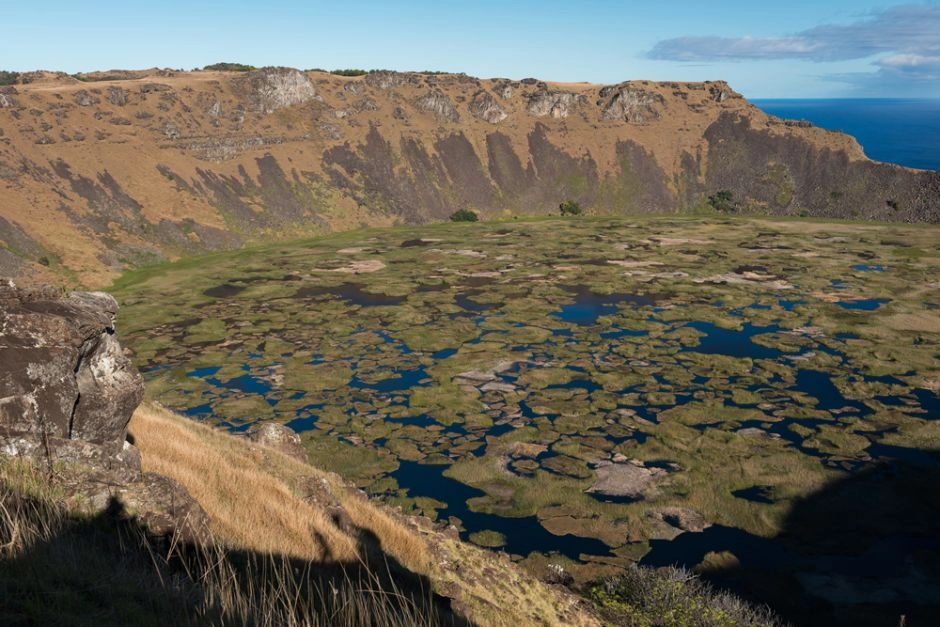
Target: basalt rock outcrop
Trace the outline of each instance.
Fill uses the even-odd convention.
[[[9,282],[0,285],[0,456],[29,458],[56,469],[55,481],[73,501],[91,514],[104,510],[115,497],[159,535],[178,530],[191,541],[204,537],[207,519],[199,506],[176,481],[141,471],[141,455],[127,439],[127,424],[144,395],[142,378],[118,342],[115,332],[117,304],[113,297],[103,292],[76,292],[66,295],[51,287],[20,288]]]
[[[0,273],[25,281],[104,287],[125,268],[273,239],[294,238],[357,227],[443,220],[459,209],[470,209],[485,217],[552,213],[566,199],[595,214],[671,212],[704,207],[717,191],[732,192],[736,207],[754,213],[903,221],[940,222],[940,174],[871,162],[851,136],[765,115],[720,80],[695,83],[628,81],[609,86],[429,73],[377,71],[354,77],[280,67],[244,72],[111,72],[82,75],[81,80],[55,73],[22,74],[18,84],[0,87]]]

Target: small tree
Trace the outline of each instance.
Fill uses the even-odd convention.
[[[721,190],[709,196],[707,201],[710,206],[717,211],[725,213],[732,213],[737,210],[737,206],[734,200],[733,193],[729,190]]]
[[[477,222],[479,218],[476,213],[470,210],[466,209],[460,209],[455,212],[450,216],[450,220],[454,222]]]
[[[570,200],[566,200],[559,205],[560,214],[563,216],[568,215],[580,215],[582,211],[579,205],[576,201]]]

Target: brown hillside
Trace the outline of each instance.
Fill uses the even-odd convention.
[[[76,78],[49,72],[27,74],[21,84],[0,88],[0,275],[104,287],[126,267],[259,241],[374,225],[441,219],[463,207],[494,216],[550,212],[564,199],[573,199],[595,212],[662,212],[697,206],[713,192],[728,188],[739,202],[773,214],[796,213],[876,219],[936,221],[940,215],[940,175],[869,162],[852,137],[768,117],[722,83],[662,83],[631,81],[611,86],[384,72],[351,77],[268,67],[254,72],[99,72]]]

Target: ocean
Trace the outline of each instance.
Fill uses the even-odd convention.
[[[893,163],[919,169],[940,170],[940,99],[756,99],[750,101],[768,114],[787,119],[807,120],[820,127],[844,132],[854,136],[862,146],[867,156],[876,161]]]

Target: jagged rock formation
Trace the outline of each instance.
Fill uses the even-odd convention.
[[[606,87],[600,90],[598,104],[601,108],[603,118],[609,120],[621,120],[628,123],[641,124],[658,119],[661,115],[661,111],[665,103],[663,96],[658,93],[634,88],[627,83],[616,86]]]
[[[508,114],[500,107],[493,95],[486,91],[482,90],[474,94],[470,107],[470,110],[473,115],[483,120],[492,124],[496,124],[507,118]]]
[[[577,106],[584,103],[586,99],[583,95],[566,91],[550,90],[543,88],[529,96],[526,107],[528,112],[537,117],[551,116],[553,118],[567,118]]]
[[[114,324],[118,306],[112,295],[100,292],[76,292],[63,297],[52,287],[21,289],[10,283],[0,285],[0,455],[36,459],[58,468],[57,483],[92,513],[105,509],[116,496],[158,536],[178,529],[191,540],[204,536],[207,521],[199,506],[178,483],[165,477],[141,473],[139,452],[126,438],[128,421],[144,395],[142,378],[117,341]]]
[[[385,71],[350,77],[282,68],[266,68],[250,72],[113,71],[83,75],[81,80],[55,73],[22,74],[20,84],[0,88],[0,182],[5,194],[0,209],[0,272],[22,281],[76,281],[87,286],[104,286],[126,267],[257,242],[371,225],[444,219],[460,208],[486,215],[551,213],[567,198],[593,213],[671,212],[700,206],[718,190],[731,190],[737,204],[756,212],[932,222],[940,221],[940,174],[870,162],[852,137],[765,115],[720,81],[697,83],[629,81],[610,86]]]
[[[0,334],[0,426],[3,448],[10,455],[25,455],[65,440],[84,440],[102,447],[122,447],[127,423],[143,396],[142,378],[122,350],[114,335],[114,320],[118,306],[112,296],[104,293],[74,293],[61,299],[52,288],[28,290],[0,285],[0,304],[3,308]]]
[[[439,89],[435,89],[415,100],[415,107],[419,110],[433,114],[440,121],[459,122],[460,118],[459,114],[448,97]]]
[[[269,68],[264,70],[253,71],[233,81],[233,86],[236,91],[242,94],[247,101],[251,110],[261,113],[268,114],[283,108],[304,103],[317,98],[317,90],[307,76],[297,70],[289,68]]]

